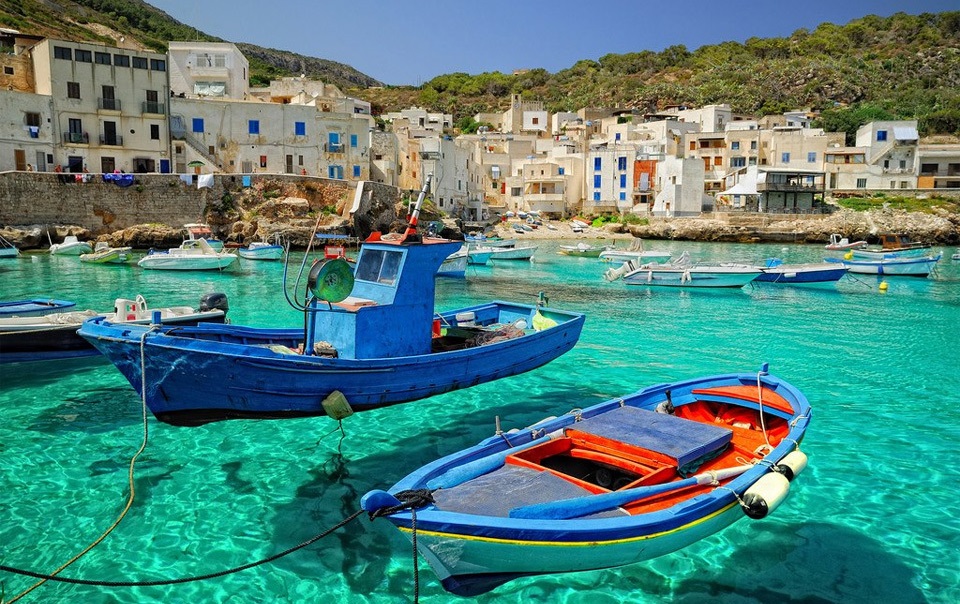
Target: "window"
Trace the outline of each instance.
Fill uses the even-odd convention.
[[[810,163],[816,163],[817,159],[817,155],[816,152],[808,152],[807,157],[807,162]]]
[[[248,133],[252,135],[259,135],[260,131],[259,120],[248,120]]]
[[[260,167],[262,168],[266,168],[267,166],[267,156],[262,154],[259,158],[260,162]]]
[[[598,170],[597,171],[601,170],[602,166],[602,164],[601,157],[595,157],[594,160],[594,170]]]
[[[593,200],[596,201],[600,201],[601,199],[601,195],[599,191],[593,193]]]
[[[885,130],[878,130],[876,134],[876,139],[878,142],[887,140],[887,131]]]
[[[619,194],[619,200],[621,201],[625,201],[626,199],[626,193],[621,191]]]
[[[305,136],[306,129],[305,122],[295,122],[294,126],[295,136]]]
[[[751,141],[750,149],[752,150],[756,150],[757,148],[757,142],[755,141]]]
[[[745,167],[745,157],[732,157],[730,165],[733,168]]]
[[[740,142],[738,141],[732,141],[731,144],[731,150],[739,150],[740,148]]]
[[[115,89],[113,86],[105,85],[102,88],[101,108],[107,110],[120,110],[120,104],[115,95]]]
[[[601,186],[601,175],[595,175],[594,178],[594,188],[600,188]]]
[[[563,167],[558,167],[558,175],[564,175],[565,173],[565,168]]]
[[[626,174],[620,174],[620,187],[621,189],[626,188]]]
[[[80,99],[80,86],[78,82],[67,82],[67,98]]]
[[[357,148],[358,144],[358,136],[355,134],[351,134],[350,137],[350,147],[353,148]]]
[[[114,65],[120,67],[130,67],[130,57],[126,55],[122,55],[116,54],[118,55],[114,55]]]
[[[150,140],[160,140],[160,126],[157,124],[150,124]]]
[[[617,132],[619,133],[615,133],[615,141],[620,141],[621,139],[621,133]]]
[[[904,160],[899,160],[899,168],[902,170],[906,168],[906,161]]]
[[[343,167],[338,165],[329,165],[328,168],[328,177],[332,179],[336,179],[340,180],[343,179]]]
[[[132,57],[132,64],[133,68],[138,69],[148,69],[148,60],[144,57]]]
[[[38,127],[42,124],[40,122],[41,118],[39,113],[31,112],[25,112],[25,125],[33,127]]]
[[[858,178],[856,182],[856,188],[862,189],[866,188],[867,183],[867,179],[865,178]]]
[[[789,163],[790,161],[790,153],[788,152],[783,152],[781,155],[781,162],[784,163]]]
[[[900,188],[903,189],[907,189],[908,187],[908,181],[901,181],[900,184]]]
[[[342,146],[340,142],[340,134],[336,132],[330,132],[328,135],[328,152],[342,152]]]
[[[88,50],[76,49],[74,53],[75,60],[78,62],[92,63],[92,52]]]
[[[618,170],[623,171],[627,170],[627,158],[625,157],[619,157],[618,160]]]
[[[94,52],[94,61],[96,64],[107,65],[111,65],[111,56],[109,53],[101,52]]]
[[[689,145],[690,150],[696,150],[697,146],[696,147],[697,143],[695,140],[691,140],[690,143],[690,147]]]
[[[364,250],[361,254],[355,274],[357,280],[390,285],[396,281],[403,257],[403,251],[381,250]]]
[[[360,165],[354,165],[353,168],[353,177],[358,179],[361,175],[361,169]]]
[[[14,75],[15,72],[14,67],[10,66],[4,66],[3,71],[4,75]]]
[[[537,117],[533,117],[532,120],[532,124],[535,125],[539,124],[539,118]]]
[[[166,64],[165,60],[159,59],[150,59],[150,69],[154,71],[159,71],[161,72],[166,71]]]
[[[521,195],[521,187],[511,187],[510,192],[511,190],[511,196],[514,197],[520,197]]]
[[[70,48],[58,46],[54,46],[54,58],[59,59],[72,60],[72,52]]]
[[[192,118],[192,132],[197,133],[204,133],[204,122],[203,118]]]

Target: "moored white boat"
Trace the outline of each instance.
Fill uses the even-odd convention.
[[[80,255],[80,262],[99,264],[122,264],[132,260],[132,247],[111,247],[107,242],[98,242],[95,247],[93,252]]]
[[[187,241],[178,248],[173,248],[166,251],[152,251],[139,261],[137,265],[144,269],[161,270],[219,270],[226,269],[237,260],[237,255],[229,252],[218,252],[212,249],[204,239],[192,241]]]
[[[603,253],[612,250],[612,246],[596,246],[581,242],[574,245],[561,245],[558,250],[558,254],[579,257],[584,257],[597,258]]]
[[[447,257],[441,264],[436,273],[439,276],[461,278],[465,277],[468,263],[468,253],[463,247]]]
[[[213,235],[212,230],[208,224],[202,223],[189,223],[184,225],[186,233],[185,243],[199,240],[203,240],[212,248],[216,251],[222,251],[224,247],[224,243]]]
[[[17,258],[20,254],[19,249],[12,243],[0,236],[0,258]]]
[[[905,235],[893,234],[881,234],[878,245],[860,247],[851,251],[853,258],[873,260],[912,257],[927,256],[932,245],[913,241]]]
[[[866,241],[861,240],[850,242],[848,238],[841,235],[841,234],[835,233],[830,235],[830,242],[824,246],[826,250],[845,250],[863,247],[868,244]]]
[[[55,313],[67,311],[75,307],[76,303],[72,301],[58,300],[50,298],[34,298],[29,299],[6,301],[0,301],[0,319],[14,317],[35,317]]]
[[[649,251],[644,249],[642,239],[638,238],[634,238],[629,247],[623,250],[617,249],[612,249],[601,252],[599,256],[601,261],[621,264],[628,261],[632,261],[639,264],[644,264],[652,262],[665,263],[669,261],[672,253],[663,251]]]
[[[93,250],[89,242],[79,241],[77,236],[69,235],[65,237],[63,242],[58,244],[52,244],[49,249],[50,254],[61,255],[73,255],[78,256],[82,254],[91,253]]]
[[[603,277],[611,282],[621,277],[626,285],[636,285],[700,288],[741,288],[763,273],[759,268],[745,265],[698,265],[691,261],[688,253],[684,252],[676,262],[663,264],[651,263],[638,266],[632,262],[628,262],[618,269],[609,269]]]
[[[919,257],[909,256],[874,259],[842,258],[826,258],[826,262],[838,263],[848,268],[850,273],[864,274],[927,277],[943,255],[939,254],[928,256]]]
[[[468,257],[468,264],[473,265],[486,265],[492,256],[493,249],[482,246],[478,246],[467,244],[466,246]]]
[[[284,255],[284,248],[277,244],[273,244],[266,242],[252,242],[247,247],[238,249],[237,252],[241,258],[252,260],[281,260]]]
[[[527,246],[501,247],[495,248],[491,250],[490,260],[496,261],[509,260],[531,260],[538,248],[536,245],[529,245]]]

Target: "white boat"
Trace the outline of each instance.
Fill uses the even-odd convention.
[[[204,223],[189,223],[184,225],[186,232],[185,242],[195,241],[202,239],[212,248],[216,251],[222,251],[224,247],[223,242],[215,238],[209,225]]]
[[[958,251],[951,256],[951,260],[960,261],[960,251]]]
[[[558,250],[558,254],[579,257],[583,257],[598,258],[603,252],[612,251],[612,246],[595,246],[581,242],[575,245],[561,245]]]
[[[468,256],[468,265],[486,265],[492,256],[494,249],[482,246],[473,246],[468,244],[465,246]]]
[[[942,256],[942,254],[919,257],[910,256],[874,259],[842,258],[826,258],[826,262],[838,263],[848,268],[850,273],[880,275],[911,276],[924,277],[928,276]]]
[[[19,249],[13,244],[1,236],[0,237],[0,258],[17,258],[20,254]]]
[[[166,251],[152,251],[139,261],[137,265],[145,269],[166,270],[222,270],[228,267],[237,260],[237,255],[232,253],[215,251],[204,239],[187,241],[178,248],[173,248]]]
[[[824,248],[828,250],[845,250],[863,247],[867,245],[866,241],[859,240],[851,243],[848,238],[841,236],[841,234],[833,233],[830,237],[830,242]]]
[[[111,247],[107,242],[98,242],[95,247],[92,253],[81,254],[79,258],[81,262],[99,264],[122,264],[127,262],[132,259],[132,247]]]
[[[613,249],[601,252],[599,256],[601,261],[621,264],[628,261],[633,261],[639,264],[644,264],[653,262],[662,263],[668,262],[671,257],[671,253],[663,251],[647,251],[643,249],[642,240],[636,237],[629,247],[623,250]]]
[[[467,250],[461,247],[461,249],[449,255],[441,264],[436,273],[439,276],[462,278],[466,276],[466,269],[468,262],[468,254]]]
[[[253,260],[281,260],[284,255],[284,248],[277,244],[273,244],[266,242],[252,242],[247,247],[238,249],[238,253],[241,258]]]
[[[909,257],[918,257],[928,255],[931,245],[925,243],[912,241],[906,235],[890,234],[880,234],[880,242],[876,245],[851,250],[853,258],[873,260]]]
[[[69,235],[65,237],[63,242],[59,244],[52,244],[49,249],[50,254],[63,255],[73,255],[78,256],[82,254],[90,253],[94,250],[88,242],[79,241],[77,236]]]
[[[533,256],[538,248],[535,244],[530,246],[510,247],[496,248],[491,250],[490,260],[496,261],[503,260],[530,260]]]
[[[704,288],[740,288],[752,281],[763,273],[759,268],[745,265],[699,265],[692,262],[685,251],[675,262],[666,264],[652,263],[638,266],[632,262],[628,262],[618,269],[609,269],[603,276],[609,281],[622,278],[625,284],[635,285]]]

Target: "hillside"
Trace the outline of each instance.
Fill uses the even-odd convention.
[[[922,135],[960,135],[960,11],[918,15],[866,16],[844,25],[825,23],[812,30],[800,29],[783,38],[760,38],[703,46],[692,51],[679,44],[658,52],[644,50],[583,60],[555,73],[536,68],[517,75],[496,72],[479,74],[453,73],[438,76],[420,86],[385,86],[345,64],[234,41],[251,62],[251,85],[262,86],[272,78],[303,74],[335,84],[349,94],[371,102],[376,115],[414,105],[453,114],[464,131],[477,127],[470,117],[480,112],[506,110],[511,94],[520,93],[525,99],[542,101],[550,112],[604,106],[645,111],[675,104],[700,105],[728,102],[737,113],[764,115],[805,108],[823,112],[820,125],[832,131],[847,131],[849,140],[859,125],[875,119],[918,119]],[[178,21],[141,0],[0,0],[0,25],[27,33],[116,44],[123,34],[126,44],[164,51],[168,40],[219,40]]]
[[[0,0],[0,27],[13,28],[26,34],[47,36],[74,41],[84,41],[166,52],[168,40],[194,40],[220,42],[224,40],[205,34],[189,25],[181,23],[162,11],[140,0]],[[345,88],[379,86],[380,82],[342,63],[300,55],[285,51],[265,48],[249,44],[236,43],[251,63],[251,86],[264,86],[273,78],[302,74]]]

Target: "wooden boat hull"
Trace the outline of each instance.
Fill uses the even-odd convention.
[[[727,267],[699,267],[686,268],[642,267],[623,277],[624,282],[629,285],[678,287],[701,288],[741,288],[763,273],[758,269]]]
[[[850,273],[865,274],[884,276],[906,276],[927,277],[942,256],[938,254],[937,256],[892,258],[876,260],[842,259],[827,258],[827,261],[841,264],[847,268]]]
[[[465,596],[481,594],[519,576],[602,569],[635,563],[675,551],[725,528],[745,515],[737,501],[801,443],[812,413],[804,395],[774,375],[744,373],[714,376],[648,387],[632,394],[540,422],[524,429],[490,437],[477,445],[428,464],[394,484],[389,493],[430,491],[433,502],[418,504],[416,518],[416,546],[448,591]],[[591,438],[582,426],[603,419],[611,413],[607,428],[643,443],[650,435],[642,422],[696,424],[698,430],[734,432],[733,439],[716,450],[696,444],[677,456],[694,464],[747,464],[716,486],[709,479],[687,493],[665,490],[661,500],[631,501],[629,491],[622,508],[594,508],[586,514],[562,516],[514,515],[518,507],[536,508],[539,502],[592,505],[595,497],[621,497],[617,489],[631,490],[635,482],[607,489],[595,487],[584,496],[552,495],[550,490],[564,472],[545,460],[556,458],[528,454],[540,447],[551,447],[565,439]],[[764,408],[772,446],[757,465],[748,464],[752,448],[766,439],[755,425],[747,428],[743,422],[759,417],[756,393],[762,383]],[[384,516],[407,536],[412,537],[413,513],[404,509]],[[709,415],[692,421],[657,411],[671,399],[679,417],[686,407]],[[361,505],[371,513],[387,503],[381,490],[365,495]],[[614,444],[599,439],[593,453],[599,461],[608,458]],[[586,474],[580,468],[566,478],[572,489],[583,489]],[[569,459],[591,459],[591,450],[585,448]],[[642,417],[640,424],[620,423],[629,416]],[[672,436],[660,442],[670,448],[677,439]],[[596,472],[612,467],[601,461]],[[709,417],[712,408],[721,416]]]
[[[845,275],[848,271],[847,267],[826,263],[821,264],[797,265],[779,265],[774,267],[762,268],[762,273],[756,277],[755,282],[775,283],[792,285],[835,283]]]
[[[579,338],[584,319],[581,314],[541,308],[540,312],[558,325],[486,345],[442,351],[449,336],[434,339],[434,353],[390,358],[351,359],[299,354],[293,351],[304,341],[303,329],[261,329],[230,325],[193,327],[147,334],[143,343],[147,382],[145,403],[159,420],[174,424],[193,425],[233,418],[277,418],[325,415],[322,401],[334,391],[341,391],[355,412],[411,401],[522,373],[543,365],[571,349]],[[147,328],[92,320],[85,323],[78,332],[112,361],[139,393],[141,386],[140,340]],[[534,306],[497,302],[439,314],[444,325],[459,325],[457,314],[472,313],[483,323],[509,324],[521,318],[531,326],[537,310]]]

